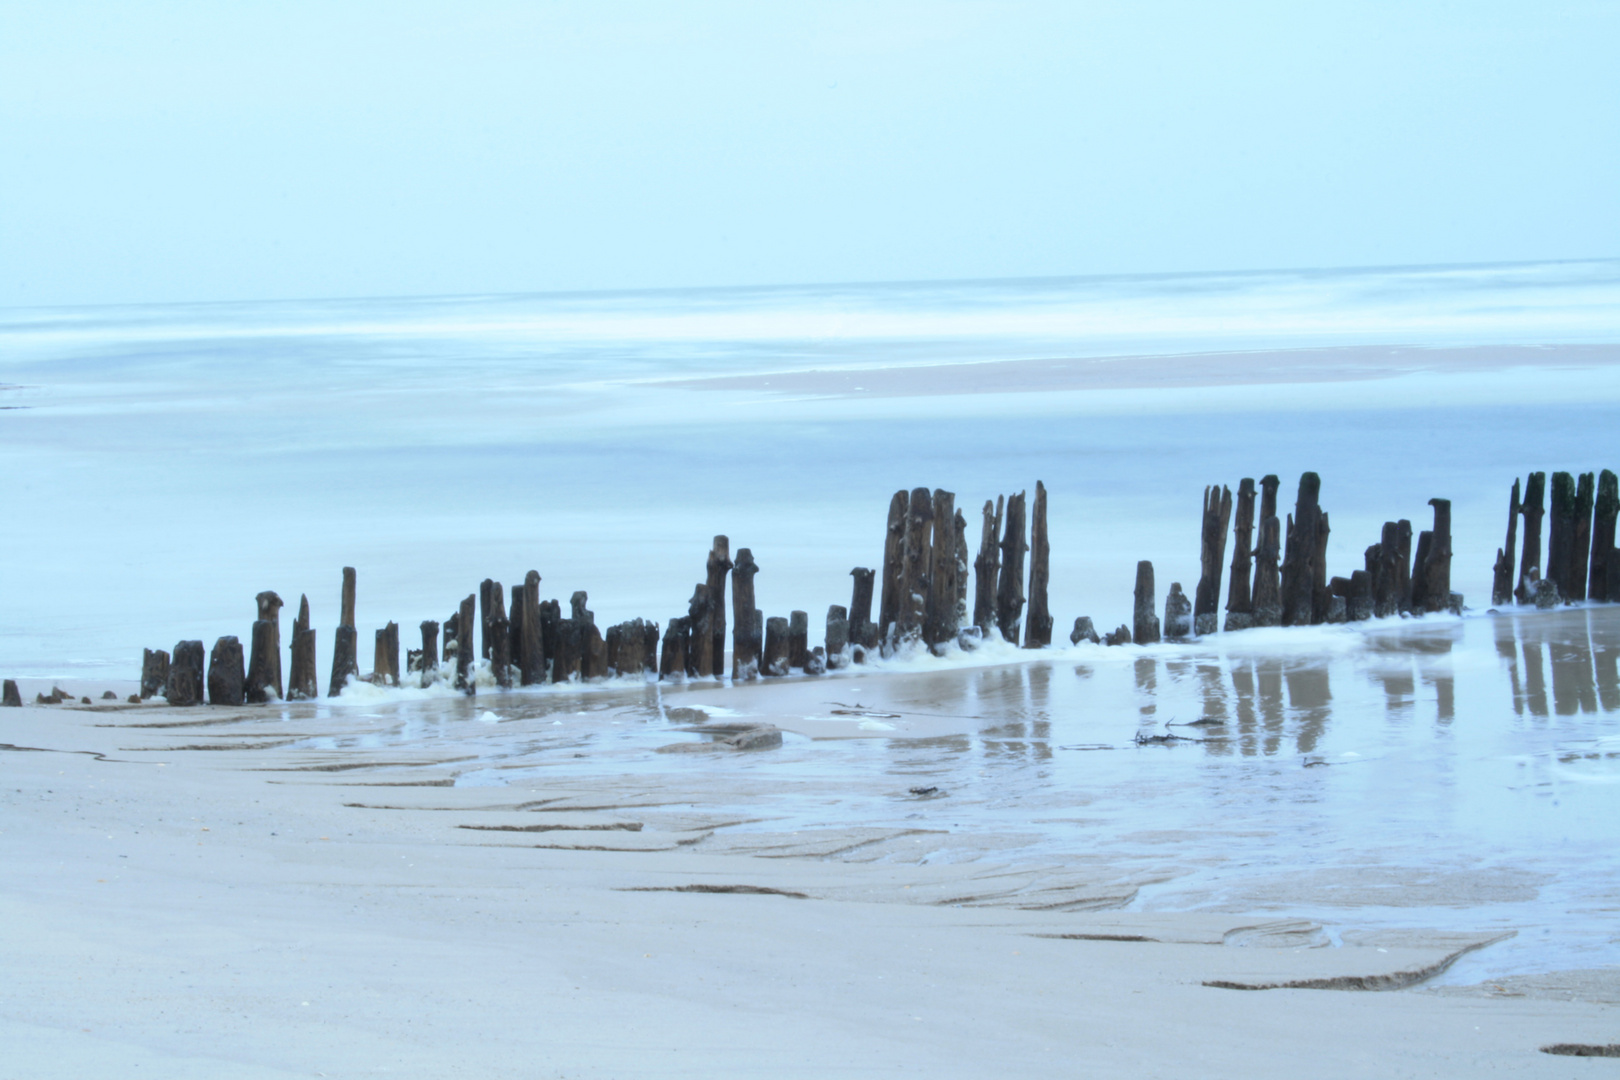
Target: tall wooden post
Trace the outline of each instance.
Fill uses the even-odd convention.
[[[1620,590],[1615,557],[1616,519],[1620,511],[1620,481],[1614,472],[1604,469],[1598,477],[1591,547],[1588,598],[1595,601],[1613,601]]]
[[[1406,519],[1399,519],[1396,524],[1395,564],[1397,587],[1397,601],[1399,613],[1411,612],[1411,579],[1413,533],[1410,521]]]
[[[1242,478],[1237,496],[1235,524],[1233,533],[1234,547],[1226,607],[1227,617],[1225,630],[1245,629],[1253,625],[1252,589],[1253,533],[1256,489],[1253,478]]]
[[[830,605],[827,616],[825,634],[826,663],[828,668],[835,670],[847,666],[849,658],[849,625],[847,609],[841,605]]]
[[[1574,477],[1569,472],[1555,472],[1552,477],[1550,504],[1547,561],[1542,577],[1556,584],[1560,599],[1567,601],[1572,598],[1571,581],[1573,571],[1576,509],[1576,490]]]
[[[712,623],[713,613],[708,585],[701,583],[695,586],[693,595],[688,604],[688,624],[690,628],[687,656],[687,674],[691,677],[709,677],[714,665]]]
[[[545,680],[545,658],[540,612],[539,589],[541,577],[537,571],[531,569],[525,576],[521,592],[521,620],[518,656],[521,686],[542,684]]]
[[[1028,622],[1026,626],[1024,648],[1041,648],[1050,645],[1054,619],[1050,614],[1048,598],[1050,549],[1047,527],[1047,494],[1043,483],[1037,480],[1031,522],[1031,531]]]
[[[937,488],[933,493],[932,516],[926,575],[928,590],[924,610],[923,639],[930,646],[939,646],[954,639],[959,628],[956,621],[957,597],[957,563],[954,494]]]
[[[724,665],[726,626],[725,606],[726,594],[726,576],[733,567],[729,554],[729,538],[724,535],[715,535],[707,563],[707,580],[711,642],[709,667],[702,674],[723,680],[725,673]]]
[[[266,624],[262,631],[255,625],[246,679],[246,694],[249,701],[280,700],[284,699],[280,651],[279,612],[284,603],[274,591],[264,591],[256,595],[258,621]]]
[[[1286,542],[1282,572],[1282,626],[1310,625],[1313,620],[1316,581],[1315,560],[1321,523],[1319,501],[1320,479],[1315,472],[1306,472],[1301,476],[1294,514],[1290,516],[1285,536]]]
[[[1232,517],[1233,501],[1230,489],[1224,486],[1209,486],[1204,493],[1200,552],[1201,574],[1193,602],[1193,632],[1199,635],[1213,633],[1217,630],[1221,580],[1224,569],[1226,534]]]
[[[455,687],[471,694],[476,692],[472,669],[475,653],[476,596],[471,594],[460,602],[457,617]]]
[[[1312,557],[1311,567],[1313,578],[1312,601],[1312,625],[1320,624],[1326,621],[1331,593],[1328,587],[1327,560],[1326,556],[1330,531],[1329,513],[1323,511],[1319,513],[1316,543]]]
[[[1522,507],[1524,526],[1523,546],[1519,566],[1518,580],[1515,585],[1515,596],[1522,605],[1535,603],[1534,586],[1528,584],[1533,569],[1538,571],[1538,576],[1547,576],[1539,572],[1545,570],[1541,557],[1541,539],[1545,492],[1545,472],[1533,472],[1528,475]]]
[[[874,571],[868,568],[856,567],[850,572],[853,579],[852,600],[849,609],[849,642],[866,650],[876,646],[876,629],[871,620]]]
[[[202,704],[205,686],[204,671],[204,648],[201,640],[184,640],[177,643],[173,651],[163,695],[170,706],[193,706]]]
[[[1251,607],[1255,625],[1262,627],[1281,625],[1282,607],[1279,564],[1281,555],[1281,524],[1277,516],[1277,493],[1280,483],[1278,476],[1268,475],[1261,480],[1262,490],[1258,540],[1255,557],[1255,576]]]
[[[1156,613],[1154,571],[1151,561],[1143,560],[1138,562],[1134,598],[1132,640],[1139,644],[1153,644],[1160,640],[1160,624]]]
[[[1574,511],[1569,600],[1582,601],[1587,599],[1588,562],[1591,546],[1593,520],[1595,476],[1592,472],[1579,475]]]
[[[437,621],[425,620],[419,626],[422,641],[421,660],[422,670],[425,675],[434,671],[439,665],[439,639],[440,625]]]
[[[1492,605],[1502,605],[1512,602],[1514,586],[1513,574],[1518,520],[1522,510],[1520,499],[1520,483],[1516,477],[1511,490],[1507,534],[1504,548],[1498,550],[1493,572]]]
[[[982,511],[983,519],[979,550],[975,563],[975,596],[973,622],[986,637],[997,626],[996,601],[1000,554],[998,542],[1003,512],[1003,499],[999,495],[994,504],[987,499]]]
[[[748,547],[738,551],[732,570],[733,624],[733,679],[738,682],[758,678],[761,653],[760,626],[756,617],[754,576],[760,571]]]
[[[803,670],[808,663],[810,652],[808,640],[808,612],[796,610],[790,613],[787,638],[788,650],[788,663],[790,668]]]
[[[789,620],[781,617],[772,617],[766,620],[765,628],[764,647],[761,670],[764,675],[775,677],[784,676],[789,673]]]
[[[139,696],[142,701],[162,694],[166,685],[170,666],[170,655],[167,651],[144,649]]]
[[[1421,594],[1414,592],[1414,609],[1418,608],[1419,598],[1424,612],[1446,611],[1450,604],[1450,571],[1452,550],[1450,525],[1451,505],[1448,499],[1433,498],[1428,501],[1434,509],[1434,526],[1431,532],[1423,533],[1430,538],[1425,551],[1420,539],[1422,573]]]
[[[996,615],[997,625],[1004,640],[1015,645],[1019,641],[1024,603],[1024,563],[1028,545],[1025,538],[1025,492],[1006,498],[1003,536],[1000,545],[1000,560],[996,599]]]
[[[354,567],[344,567],[342,571],[342,585],[339,623],[334,636],[333,666],[329,680],[329,696],[338,696],[351,677],[358,677],[357,632],[355,625],[356,573]]]
[[[243,651],[239,639],[234,636],[223,636],[217,640],[210,653],[207,674],[208,702],[213,705],[239,706],[245,702],[245,684]]]
[[[953,524],[956,570],[955,625],[959,630],[970,624],[967,603],[968,584],[970,567],[968,546],[966,538],[966,519],[959,508],[953,515]]]
[[[892,497],[888,515],[880,594],[878,633],[880,640],[887,641],[891,631],[899,617],[904,573],[904,558],[906,526],[909,513],[909,494],[902,489]]]
[[[310,616],[307,595],[301,595],[298,613],[293,623],[287,691],[289,700],[309,700],[318,697],[315,630],[310,624]]]
[[[933,501],[928,489],[919,487],[911,492],[906,522],[902,579],[896,621],[895,643],[920,637],[927,610],[933,514]]]

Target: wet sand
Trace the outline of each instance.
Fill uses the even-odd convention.
[[[664,726],[637,731],[617,753],[551,744],[542,766],[514,751],[504,785],[468,785],[501,765],[463,722],[460,739],[361,739],[355,708],[27,707],[0,715],[6,781],[4,910],[6,979],[1,1025],[11,1076],[152,1072],[163,1076],[404,1075],[640,1076],[877,1073],[1184,1076],[1567,1075],[1587,1065],[1537,1052],[1542,1044],[1611,1042],[1615,983],[1602,972],[1430,991],[1423,984],[1459,958],[1490,951],[1494,935],[1432,918],[1430,927],[1358,926],[1353,904],[1327,942],[1322,925],[1259,904],[1249,911],[1158,912],[1125,908],[1141,885],[1103,852],[1030,860],[997,854],[1008,834],[933,819],[915,827],[872,822],[837,806],[813,829],[782,816],[782,788],[808,800],[820,780],[812,769],[780,769],[771,753],[655,755],[653,746],[726,721],[701,709],[722,690],[701,686],[663,699]],[[877,716],[918,694],[915,678],[865,678],[861,711]],[[630,716],[644,691],[612,690],[551,707]],[[779,714],[807,713],[805,684],[739,690],[730,705],[777,692]],[[467,707],[513,711],[494,695]],[[921,807],[947,803],[899,790]]]

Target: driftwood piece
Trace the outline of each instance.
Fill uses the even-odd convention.
[[[1513,572],[1515,556],[1517,525],[1521,513],[1520,484],[1516,477],[1511,490],[1507,530],[1505,546],[1498,550],[1493,569],[1492,605],[1504,605],[1514,600],[1514,577]]]
[[[761,671],[766,676],[778,677],[787,675],[789,671],[789,620],[779,617],[772,617],[766,620]]]
[[[1132,634],[1128,639],[1140,644],[1152,644],[1160,641],[1160,625],[1155,611],[1156,603],[1154,569],[1151,561],[1143,560],[1138,562],[1134,595],[1134,604]]]
[[[1280,581],[1281,523],[1276,513],[1277,493],[1280,483],[1278,476],[1268,475],[1261,480],[1262,490],[1258,537],[1255,555],[1255,575],[1251,605],[1254,626],[1276,626],[1281,624],[1282,604]]]
[[[738,551],[731,574],[733,603],[733,681],[744,681],[759,677],[762,645],[761,634],[763,628],[759,622],[755,601],[754,577],[759,571],[749,548],[743,548]]]
[[[1223,486],[1209,486],[1204,490],[1200,551],[1201,576],[1193,600],[1194,631],[1200,635],[1216,632],[1222,575],[1224,571],[1226,537],[1233,513],[1233,500],[1230,488]]]
[[[1050,645],[1054,620],[1050,613],[1048,596],[1050,553],[1047,525],[1047,493],[1042,482],[1037,481],[1031,519],[1030,543],[1029,606],[1024,642],[1024,648],[1042,648]]]
[[[689,601],[687,619],[690,630],[686,658],[686,674],[690,677],[708,677],[713,665],[712,609],[707,584],[701,583],[695,586],[693,596]]]
[[[1070,637],[1071,643],[1077,645],[1083,640],[1097,645],[1100,641],[1099,636],[1093,625],[1093,620],[1085,615],[1076,618]]]
[[[1588,567],[1593,522],[1595,475],[1591,473],[1583,473],[1578,478],[1575,502],[1571,559],[1569,600],[1576,602],[1587,600]]]
[[[841,605],[831,605],[828,610],[825,637],[825,654],[827,667],[831,669],[841,669],[847,666],[850,658],[849,623],[847,609]]]
[[[1193,637],[1194,629],[1193,604],[1183,592],[1179,582],[1173,582],[1167,595],[1163,625],[1163,634],[1166,641],[1185,641]]]
[[[1567,472],[1556,472],[1552,475],[1548,519],[1548,541],[1546,562],[1541,578],[1553,581],[1562,599],[1567,601],[1573,597],[1572,585],[1576,520],[1576,489],[1574,476]]]
[[[139,694],[140,700],[146,700],[163,693],[167,683],[171,657],[167,651],[144,649]]]
[[[1230,624],[1230,616],[1236,614],[1252,616],[1252,571],[1254,559],[1253,538],[1256,488],[1254,478],[1242,478],[1237,494],[1233,530],[1233,552],[1226,606],[1229,618],[1227,629],[1235,629]],[[1252,625],[1252,617],[1247,622]]]
[[[208,702],[213,705],[239,706],[245,702],[245,676],[243,647],[236,636],[222,636],[217,640],[210,653],[207,675]]]
[[[993,505],[988,499],[982,510],[983,517],[979,551],[974,563],[975,577],[975,594],[973,622],[986,636],[997,626],[996,601],[1000,556],[999,537],[1003,512],[1003,499],[999,496]]]
[[[517,661],[521,686],[542,684],[545,680],[545,652],[539,594],[541,575],[534,569],[526,573],[520,592],[520,601],[516,606],[521,615],[518,637]]]
[[[806,666],[810,652],[808,638],[808,613],[796,610],[790,613],[788,632],[788,661],[790,669],[802,669]]]
[[[187,707],[202,704],[204,691],[204,648],[201,640],[184,640],[177,643],[171,655],[164,692],[164,696],[169,705]]]
[[[715,535],[707,561],[710,644],[708,665],[702,673],[721,680],[725,674],[725,653],[726,619],[725,611],[726,591],[726,577],[733,567],[729,552],[729,538],[724,535]]]
[[[1288,517],[1284,534],[1285,546],[1281,578],[1282,626],[1311,625],[1315,609],[1315,558],[1321,521],[1319,501],[1320,479],[1313,471],[1301,475],[1294,513]]]
[[[1620,598],[1615,595],[1620,584],[1616,574],[1615,540],[1616,536],[1616,518],[1620,511],[1620,481],[1614,472],[1606,469],[1599,474],[1595,499],[1587,598],[1596,601],[1612,601]]]
[[[688,633],[688,622],[685,616],[669,619],[664,631],[659,669],[660,678],[669,680],[684,679],[686,670],[686,656]]]
[[[1000,544],[1000,562],[996,596],[996,623],[1003,640],[1016,645],[1020,637],[1022,614],[1025,601],[1024,588],[1024,563],[1028,545],[1025,538],[1025,492],[1006,498],[1003,535]]]
[[[878,633],[880,640],[887,640],[899,616],[904,573],[905,538],[910,499],[908,492],[900,490],[892,497],[887,520],[879,606]]]
[[[22,707],[21,697],[17,683],[11,679],[4,679],[2,688],[0,688],[0,707]],[[131,700],[141,700],[138,695]]]
[[[1536,578],[1540,578],[1545,567],[1541,558],[1542,519],[1544,515],[1545,472],[1533,472],[1528,475],[1522,506],[1524,529],[1522,552],[1519,563],[1518,581],[1515,587],[1515,596],[1522,605],[1536,602],[1535,586],[1529,584],[1532,570],[1536,571]]]
[[[895,627],[889,642],[891,646],[920,637],[927,609],[933,514],[933,499],[927,488],[918,487],[910,493],[903,547],[903,564]]]
[[[455,687],[473,695],[476,691],[473,673],[473,663],[475,658],[474,631],[476,620],[476,595],[470,594],[460,603],[456,618],[457,622],[455,665]]]
[[[933,494],[928,550],[924,578],[927,588],[922,629],[923,640],[932,648],[955,639],[958,627],[956,590],[957,579],[954,493],[936,489]]]
[[[357,631],[354,623],[356,603],[356,573],[354,567],[343,567],[339,624],[334,634],[333,663],[329,680],[328,695],[334,697],[339,695],[351,677],[358,677]]]
[[[853,579],[852,600],[848,612],[848,630],[849,640],[852,645],[868,649],[875,647],[877,642],[877,629],[871,620],[874,571],[868,568],[856,567],[850,572]]]

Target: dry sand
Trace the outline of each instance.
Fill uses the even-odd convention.
[[[1344,934],[1344,947],[1321,948],[1320,928],[1270,915],[1150,914],[1117,910],[1130,893],[1075,866],[999,869],[983,859],[942,866],[841,859],[839,853],[918,839],[852,828],[795,836],[740,832],[704,803],[747,803],[748,792],[668,794],[615,775],[480,788],[454,787],[455,753],[309,749],[262,735],[263,711],[29,706],[0,714],[5,810],[3,1052],[5,1076],[811,1076],[915,1073],[936,1076],[1569,1076],[1609,1066],[1537,1052],[1545,1044],[1615,1041],[1612,980],[1464,991],[1405,990],[1488,938],[1444,932]],[[287,734],[320,734],[314,715],[277,724]]]

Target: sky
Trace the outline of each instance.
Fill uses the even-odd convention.
[[[566,3],[430,2],[114,3],[0,1],[0,306],[482,293],[1573,259],[1620,256],[1620,1],[1177,3],[1156,2]]]

